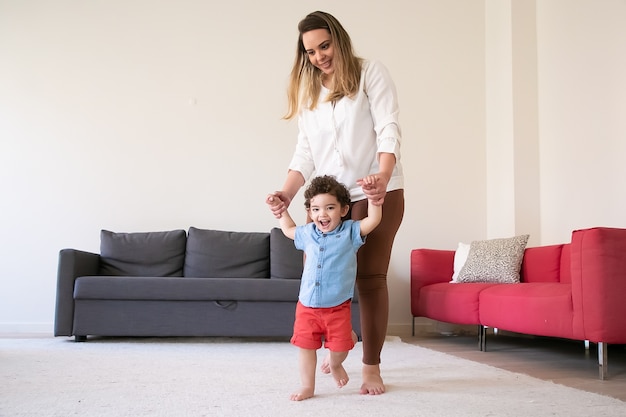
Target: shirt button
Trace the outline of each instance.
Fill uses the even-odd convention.
[[[320,251],[324,251],[324,247],[320,247],[319,251],[320,249]]]
[[[319,263],[317,266],[318,269],[322,267],[321,266]]]
[[[317,282],[316,281],[315,286],[320,286],[320,284],[321,283]]]

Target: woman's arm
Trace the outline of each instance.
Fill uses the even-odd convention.
[[[364,193],[368,199],[369,203],[380,206],[384,203],[384,198],[386,194],[387,185],[392,175],[396,161],[395,155],[390,153],[381,153],[379,156],[379,172],[359,180],[357,180],[357,184],[361,186]],[[367,177],[370,179],[366,181]]]
[[[295,195],[305,182],[303,175],[299,172],[294,170],[290,170],[281,191],[276,191],[267,195],[266,202],[273,214],[277,218],[281,218],[281,216],[289,206]]]

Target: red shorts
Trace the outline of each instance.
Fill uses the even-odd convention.
[[[296,311],[293,335],[291,339],[291,343],[301,348],[314,350],[319,349],[322,345],[322,336],[324,339],[324,346],[331,351],[340,352],[350,351],[355,346],[352,337],[351,308],[352,300],[348,300],[338,306],[327,308],[314,308],[306,307],[298,301]]]

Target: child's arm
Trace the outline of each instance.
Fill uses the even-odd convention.
[[[292,240],[295,239],[296,224],[291,217],[288,211],[289,210],[285,210],[279,219],[279,225],[284,235]]]
[[[360,232],[362,236],[365,236],[372,232],[379,224],[382,218],[382,205],[376,205],[372,203],[372,200],[368,199],[368,216],[361,220],[360,225]]]
[[[382,218],[382,205],[377,205],[373,203],[371,199],[368,199],[368,216],[361,220],[360,227],[360,232],[362,236],[365,236],[372,232],[378,225]],[[357,184],[361,185],[362,187],[374,184],[377,180],[376,175],[371,175],[363,178],[357,181]]]

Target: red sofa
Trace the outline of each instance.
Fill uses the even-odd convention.
[[[418,316],[449,323],[478,326],[481,351],[485,349],[485,328],[488,327],[525,334],[556,337],[597,343],[600,379],[605,379],[607,375],[607,344],[626,344],[626,229],[600,227],[573,231],[571,243],[525,248],[520,274],[520,283],[451,283],[455,250],[414,249],[411,253],[411,310],[414,324]]]

